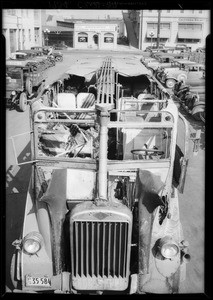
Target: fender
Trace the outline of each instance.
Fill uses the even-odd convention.
[[[63,226],[65,218],[65,215],[67,211],[66,202],[66,187],[67,169],[57,169],[53,171],[51,180],[46,192],[44,196],[39,200],[47,203],[50,215],[51,222],[51,226],[53,241],[53,252],[54,272],[56,275],[61,273],[64,259],[63,250]]]
[[[200,114],[205,112],[205,103],[201,102],[202,103],[196,103],[196,104],[193,108],[191,113],[193,117],[196,117],[194,118],[198,117],[199,120],[200,118],[199,116]]]
[[[168,79],[172,79],[176,81],[177,82],[178,81],[177,78],[169,74],[167,74],[165,79],[168,80]]]
[[[161,189],[163,188],[164,184],[159,177],[155,175],[151,172],[146,170],[139,170],[137,178],[137,196],[139,200],[138,206],[139,228],[139,253],[139,276],[149,273],[149,265],[150,247],[151,241],[152,229],[154,218],[153,213],[156,207],[160,205],[164,205],[163,201],[158,194]],[[143,289],[141,282],[139,280],[139,290],[142,291]]]

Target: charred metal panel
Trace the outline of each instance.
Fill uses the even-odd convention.
[[[162,189],[164,185],[159,176],[157,176],[151,172],[146,170],[139,170],[138,174],[137,183],[137,190],[139,205],[139,245],[138,249],[139,253],[138,252],[139,258],[139,275],[143,275],[149,273],[149,263],[150,249],[151,243],[152,229],[154,218],[153,213],[156,207],[164,204],[158,194],[161,189]]]
[[[51,224],[53,243],[52,245],[53,247],[54,274],[59,274],[62,270],[64,258],[63,260],[63,224],[65,219],[65,215],[67,211],[66,202],[66,193],[67,173],[67,169],[57,169],[53,171],[51,180],[46,193],[40,200],[46,202],[48,205],[51,220]]]

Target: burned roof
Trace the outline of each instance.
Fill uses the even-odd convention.
[[[130,77],[138,76],[143,75],[150,75],[149,71],[144,65],[140,63],[140,60],[133,57],[123,58],[114,58],[113,56],[112,61],[112,66],[117,73],[123,76]],[[80,76],[84,77],[88,76],[92,76],[98,69],[100,69],[103,61],[103,57],[96,57],[94,60],[90,58],[78,61],[69,68],[66,72],[67,74]]]

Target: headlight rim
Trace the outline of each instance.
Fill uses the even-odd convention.
[[[24,252],[25,253],[29,255],[34,255],[38,253],[41,249],[44,243],[43,237],[42,236],[39,232],[35,231],[34,231],[32,232],[31,232],[25,235],[25,236],[22,241],[22,248]],[[38,242],[38,250],[37,250],[34,252],[30,252],[26,249],[25,245],[26,247],[26,242],[30,240],[35,241],[37,244]]]
[[[172,237],[168,236],[161,238],[159,245],[159,250],[161,255],[166,259],[174,259],[180,252],[180,247],[179,249],[178,243],[176,243]],[[166,249],[170,249],[169,254],[167,254],[165,253]],[[172,255],[171,249],[173,248],[175,251],[176,252]]]

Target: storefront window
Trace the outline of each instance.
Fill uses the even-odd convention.
[[[79,33],[78,36],[78,42],[83,43],[87,43],[88,41],[88,35],[85,33]]]
[[[105,43],[113,43],[113,37],[105,37],[104,40]]]
[[[114,41],[114,35],[110,33],[106,33],[104,36],[104,43],[113,43]]]
[[[88,41],[88,38],[86,37],[78,37],[78,42],[82,42],[83,43]]]

